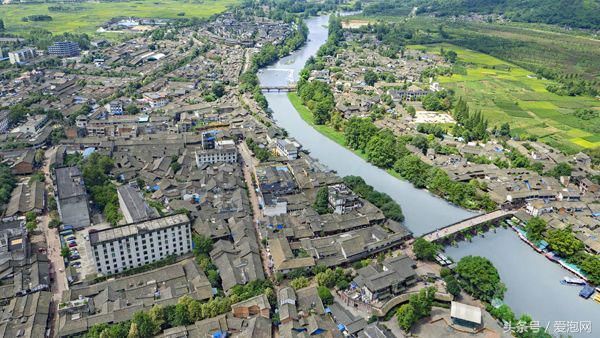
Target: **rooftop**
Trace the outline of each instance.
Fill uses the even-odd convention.
[[[160,229],[167,228],[182,224],[188,223],[190,222],[188,216],[184,214],[176,214],[141,222],[135,223],[120,227],[104,229],[90,234],[90,241],[91,245],[96,245],[100,243],[113,241],[120,238],[134,236],[141,233],[159,230]]]

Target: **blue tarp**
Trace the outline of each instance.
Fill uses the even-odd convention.
[[[86,148],[83,152],[83,158],[86,158],[91,155],[91,154],[95,152],[95,148],[93,147],[88,147],[90,148]]]
[[[342,324],[338,324],[338,329],[343,332],[344,331],[346,330],[346,327]]]

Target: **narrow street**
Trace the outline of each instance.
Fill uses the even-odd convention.
[[[242,168],[244,174],[244,178],[248,188],[250,201],[253,209],[253,222],[261,250],[261,255],[263,264],[263,268],[267,276],[271,278],[272,272],[268,265],[269,259],[268,254],[262,243],[262,236],[259,227],[260,222],[263,220],[262,211],[259,206],[259,201],[253,184],[252,175],[254,164],[254,160],[248,148],[245,143],[238,144],[238,149],[243,161]]]
[[[58,323],[57,304],[60,302],[62,294],[68,287],[65,270],[64,261],[60,254],[61,252],[61,247],[57,229],[49,229],[50,215],[49,210],[41,218],[42,220],[38,226],[44,237],[46,242],[47,248],[46,254],[50,262],[50,274],[53,281],[51,285],[51,291],[53,295],[50,310],[51,318],[54,319],[50,328],[52,333],[55,333]],[[46,151],[45,156],[45,161],[42,170],[44,174],[47,196],[53,195],[53,186],[51,178],[49,165],[50,159],[57,150],[53,147]]]

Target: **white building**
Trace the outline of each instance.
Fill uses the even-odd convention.
[[[0,111],[0,133],[4,133],[8,131],[9,123],[8,114],[9,116],[9,111],[7,110],[5,111]]]
[[[149,104],[151,108],[158,108],[166,106],[169,102],[169,100],[168,96],[164,93],[156,92],[158,93],[144,93],[143,96],[144,100]]]
[[[24,63],[35,58],[36,54],[34,50],[31,48],[26,48],[11,52],[8,53],[9,59],[11,64]]]
[[[176,214],[119,227],[106,229],[95,232],[89,234],[89,240],[95,263],[97,272],[106,275],[117,273],[129,269],[145,265],[165,258],[171,255],[180,255],[190,252],[192,248],[192,239],[190,219],[184,214]]]
[[[233,163],[237,162],[237,150],[235,144],[233,140],[225,140],[216,142],[214,149],[202,149],[200,148],[195,151],[196,162],[198,167],[200,167],[204,164],[209,164],[219,162]]]
[[[276,148],[279,155],[284,156],[288,158],[288,160],[293,160],[298,158],[298,153],[300,146],[297,142],[287,139],[276,140]]]
[[[105,105],[105,108],[110,114],[115,115],[122,115],[123,113],[123,105],[121,101],[116,100],[110,102]]]

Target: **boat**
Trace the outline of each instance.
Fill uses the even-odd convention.
[[[579,296],[585,299],[589,299],[595,292],[595,288],[589,285],[585,285],[583,289],[579,292]]]
[[[545,257],[549,260],[556,263],[558,262],[558,258],[553,252],[549,252],[545,254]]]
[[[566,276],[561,280],[568,284],[580,285],[584,285],[586,284],[585,280],[578,278],[574,278]]]

